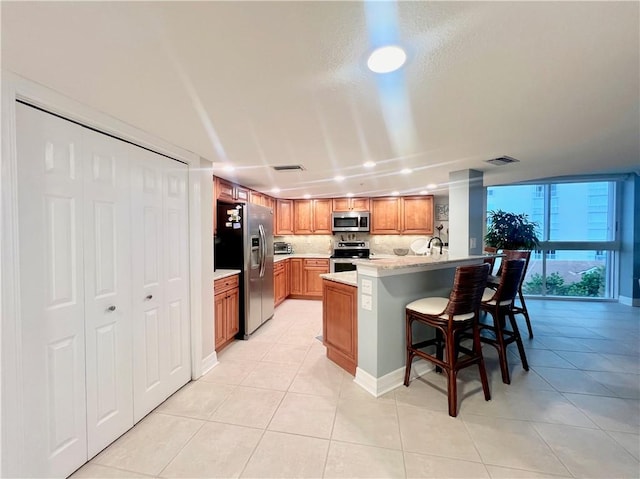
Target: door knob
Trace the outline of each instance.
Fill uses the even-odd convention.
[[[112,312],[116,310],[116,306],[114,305],[112,305],[107,308],[107,311]]]
[[[150,294],[146,296],[145,299],[146,300],[150,300],[154,297]]]

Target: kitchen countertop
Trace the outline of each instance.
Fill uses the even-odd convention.
[[[357,271],[347,271],[345,272],[331,273],[321,274],[320,277],[324,279],[341,283],[357,287]]]
[[[367,260],[354,260],[359,273],[367,274],[373,276],[386,276],[410,273],[414,272],[435,270],[457,266],[463,266],[475,263],[488,257],[499,256],[502,255],[489,255],[485,254],[453,257],[448,254],[441,254],[437,254],[426,256],[418,256],[414,255],[387,257],[380,257]]]
[[[331,255],[327,253],[294,253],[292,254],[284,254],[274,255],[274,263],[287,259],[292,258],[306,258],[325,259],[329,259]]]
[[[216,280],[239,274],[242,272],[240,270],[218,269],[214,272],[214,274],[213,279]]]

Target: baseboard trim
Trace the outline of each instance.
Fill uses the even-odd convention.
[[[618,300],[619,300],[620,303],[624,305],[636,307],[640,307],[640,298],[635,298],[624,296],[619,296]]]
[[[373,376],[360,368],[356,368],[356,373],[354,382],[375,397],[379,397],[404,384],[405,367],[401,367],[379,378]],[[412,366],[411,379],[412,380],[433,370],[434,368],[432,364],[423,360],[415,360]]]
[[[217,358],[217,354],[215,351],[202,360],[201,368],[202,372],[202,376],[209,372],[211,370],[220,363],[218,362]],[[193,378],[196,379],[198,378]]]

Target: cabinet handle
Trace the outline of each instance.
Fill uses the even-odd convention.
[[[146,300],[151,300],[153,298],[152,294],[150,294],[146,296],[145,299]]]
[[[109,312],[112,312],[116,310],[116,306],[114,305],[112,305],[107,308],[108,313]]]

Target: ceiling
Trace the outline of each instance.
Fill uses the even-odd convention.
[[[3,68],[39,83],[212,161],[215,174],[278,197],[362,195],[417,194],[433,182],[432,194],[446,193],[449,172],[471,168],[483,171],[485,186],[567,175],[640,170],[639,2],[202,2],[1,2]],[[389,43],[404,46],[409,60],[400,71],[382,75],[367,71],[366,58],[373,48]],[[520,162],[498,167],[484,161],[507,154]],[[304,172],[275,172],[273,165],[302,165]],[[222,169],[227,163],[236,166],[232,173]],[[364,161],[375,161],[374,168],[363,168]],[[336,183],[336,174],[346,178]]]

